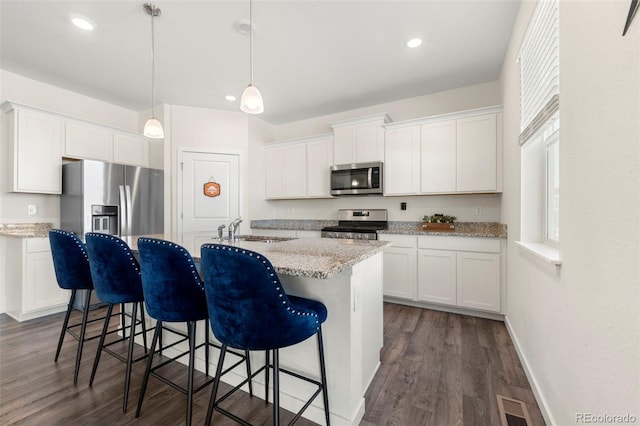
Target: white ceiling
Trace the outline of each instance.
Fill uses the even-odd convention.
[[[265,111],[261,118],[276,124],[402,99],[497,79],[520,2],[516,0],[313,1],[299,0],[280,1],[254,0],[253,10],[255,26],[255,84],[261,90],[265,103]],[[149,109],[151,101],[150,70],[151,18],[143,9],[144,0],[84,0],[64,1],[0,0],[0,68],[137,111]],[[154,2],[163,12],[155,21],[156,41],[156,102],[238,111],[240,94],[249,81],[249,37],[236,31],[234,25],[239,18],[248,18],[248,0],[218,1],[159,0]],[[71,14],[84,15],[97,25],[93,32],[85,32],[70,24]],[[416,49],[406,48],[405,42],[412,37],[423,37],[424,44]],[[239,98],[233,103],[224,99],[228,93]]]

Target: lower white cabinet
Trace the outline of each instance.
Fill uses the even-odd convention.
[[[416,290],[416,263],[417,259],[416,240],[416,236],[394,235],[387,234],[379,236],[382,241],[391,241],[393,245],[384,249],[383,258],[383,294],[386,296],[408,299],[414,299]]]
[[[6,266],[7,314],[19,321],[24,321],[58,312],[65,310],[70,296],[70,292],[59,287],[56,280],[50,247],[48,238],[29,238],[1,237],[5,240]]]
[[[384,250],[384,278],[383,283],[384,295],[398,301],[406,300],[416,304],[427,306],[433,304],[493,313],[501,313],[503,308],[502,267],[502,243],[500,239],[450,236],[421,236],[380,234],[378,239],[393,242],[392,246]]]

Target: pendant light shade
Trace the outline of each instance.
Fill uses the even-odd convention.
[[[151,16],[151,99],[152,117],[148,119],[144,127],[143,135],[147,137],[156,139],[160,139],[164,138],[164,133],[162,125],[155,116],[155,51],[154,28],[154,18],[160,15],[161,9],[151,3],[146,3],[143,7],[146,12]]]
[[[156,118],[152,117],[146,121],[144,128],[144,136],[156,139],[160,139],[164,138],[164,133],[162,125]]]
[[[263,100],[261,94],[256,86],[255,87],[252,83],[247,86],[243,92],[241,100],[241,104],[240,109],[244,112],[252,114],[259,114],[264,111],[264,107]]]
[[[250,39],[250,84],[245,89],[241,98],[241,111],[251,114],[261,114],[264,110],[264,105],[262,96],[258,88],[254,85],[253,70],[253,36],[254,28],[252,14],[252,0],[250,0],[250,19],[249,17],[250,23],[249,31]]]

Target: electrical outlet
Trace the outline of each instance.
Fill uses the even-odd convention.
[[[482,207],[475,207],[474,212],[476,216],[481,216],[483,214],[482,209]]]
[[[37,213],[37,205],[33,204],[29,204],[28,207],[28,215],[36,215]]]

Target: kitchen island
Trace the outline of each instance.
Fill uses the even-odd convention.
[[[323,326],[331,422],[335,425],[358,425],[364,414],[365,406],[364,395],[379,366],[380,353],[383,343],[382,250],[388,243],[380,241],[363,241],[311,238],[303,238],[270,242],[250,241],[237,241],[232,245],[264,254],[272,263],[284,287],[288,294],[305,297],[323,302],[328,310],[328,317]],[[301,344],[280,350],[280,366],[319,379],[319,364],[316,339],[309,339]],[[281,407],[296,413],[313,390],[313,385],[281,374],[280,395]],[[217,243],[218,239],[202,233],[169,234],[148,236],[176,242],[186,248],[198,263],[200,257],[200,246],[205,243]],[[324,424],[322,399],[316,399],[303,416],[319,424]],[[224,381],[234,386],[245,378],[243,368],[237,368],[233,373],[222,376]],[[264,397],[264,374],[255,377],[254,394]],[[252,365],[257,366],[264,364],[263,352],[252,352]],[[137,236],[122,238],[137,251]],[[199,358],[196,365],[199,370],[204,371],[204,360]],[[214,370],[218,353],[213,353],[210,362]]]

